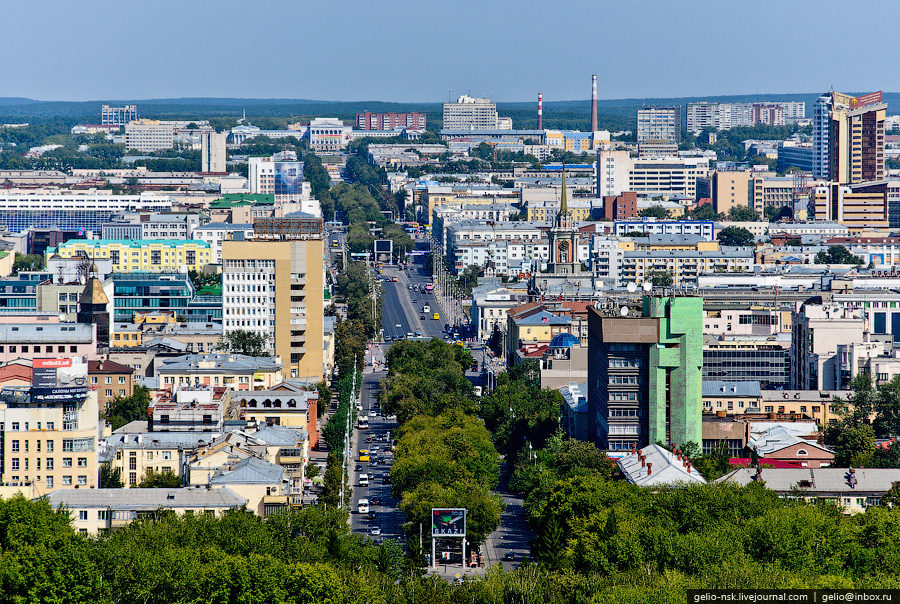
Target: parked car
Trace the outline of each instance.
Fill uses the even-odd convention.
[[[513,552],[508,552],[504,554],[503,559],[505,561],[513,561],[517,558]]]
[[[370,532],[370,534],[374,536],[378,536],[381,535],[381,529],[378,527],[373,527]]]

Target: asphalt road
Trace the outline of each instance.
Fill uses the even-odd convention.
[[[381,276],[383,292],[382,321],[385,338],[405,338],[410,333],[421,332],[423,337],[430,338],[434,337],[441,338],[444,325],[444,312],[435,296],[424,291],[424,286],[431,280],[424,273],[420,265],[413,265],[407,270],[401,270],[397,267],[384,265]],[[439,314],[439,320],[432,319],[435,312]],[[419,285],[419,292],[409,287]],[[429,312],[425,313],[423,308],[429,305]],[[391,280],[394,276],[398,279],[396,283]]]

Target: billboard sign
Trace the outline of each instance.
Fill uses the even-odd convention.
[[[443,536],[466,537],[466,508],[432,508],[432,536]]]
[[[83,359],[77,358],[45,359],[33,359],[32,364],[33,369],[31,394],[33,402],[81,402],[87,397],[88,371],[88,365]]]
[[[873,104],[882,102],[882,91],[878,91],[876,92],[870,93],[856,97],[851,99],[850,105],[853,109]]]
[[[389,239],[383,239],[381,240],[375,240],[374,245],[374,250],[376,254],[392,254],[392,246],[393,242]]]
[[[274,191],[275,195],[302,195],[303,171],[303,162],[274,162]]]

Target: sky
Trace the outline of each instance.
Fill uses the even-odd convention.
[[[500,101],[531,101],[542,91],[545,101],[589,99],[591,74],[597,73],[600,99],[823,92],[832,88],[842,91],[900,91],[900,71],[895,68],[900,42],[895,26],[900,9],[897,0],[745,0],[543,0],[314,0],[6,0],[0,26],[1,96],[19,96],[43,100],[106,100],[196,97],[283,98],[346,101],[438,102],[467,93]]]

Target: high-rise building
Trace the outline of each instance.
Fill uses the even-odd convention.
[[[112,107],[108,105],[102,105],[101,110],[101,125],[108,126],[124,126],[131,121],[137,120],[137,110],[136,105],[128,105],[121,107]]]
[[[644,107],[638,110],[637,117],[637,143],[647,141],[658,140],[679,143],[681,135],[681,106],[672,106],[670,107]]]
[[[220,173],[226,172],[226,141],[228,132],[218,133],[208,129],[201,132],[201,172]]]
[[[282,218],[257,220],[254,224],[255,241],[223,241],[222,246],[223,270],[223,320],[225,333],[241,330],[251,331],[266,336],[270,352],[281,357],[285,368],[285,377],[316,382],[321,379],[323,368],[323,267],[322,220],[305,214],[297,213]]]
[[[603,145],[598,149],[596,169],[596,197],[615,197],[628,190],[629,182],[629,174],[632,164],[629,152],[625,150],[614,150],[608,145]]]
[[[424,113],[413,112],[407,113],[373,113],[368,111],[356,114],[356,125],[358,129],[363,130],[390,131],[399,128],[406,128],[420,130],[426,130],[426,117]]]
[[[588,341],[588,424],[590,437],[601,447],[613,451],[624,451],[636,446],[640,448],[659,441],[669,443],[701,442],[703,313],[701,297],[658,297],[644,296],[641,316],[632,317],[624,316],[618,310],[603,312],[593,308],[588,311],[589,334]]]
[[[781,126],[785,125],[785,108],[783,103],[754,103],[752,106],[752,120],[754,125],[759,124],[773,126]]]
[[[800,310],[795,312],[792,320],[791,367],[791,388],[799,390],[834,390],[838,379],[837,373],[841,360],[837,356],[837,347],[841,345],[862,342],[867,328],[865,319],[860,310],[835,306],[826,306],[807,303],[801,306]]]
[[[885,178],[885,120],[887,104],[882,102],[882,92],[878,91],[858,97],[835,92],[824,94],[817,99],[814,115],[813,144],[814,153],[813,170],[814,176],[842,184],[854,184],[866,181],[879,180]]]
[[[498,128],[498,120],[496,104],[486,98],[475,98],[464,95],[459,97],[456,102],[443,104],[443,114],[442,129],[447,130],[493,130]]]

